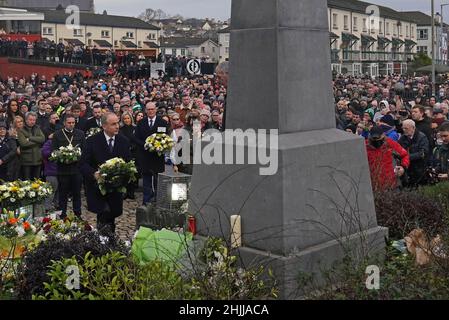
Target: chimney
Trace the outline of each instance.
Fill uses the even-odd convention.
[[[107,15],[107,11],[105,9],[103,12],[103,15]]]

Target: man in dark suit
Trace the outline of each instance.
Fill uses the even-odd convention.
[[[86,119],[80,116],[81,112],[81,107],[77,104],[76,104],[72,106],[71,111],[72,114],[75,118],[75,128],[84,132],[86,127],[87,121]]]
[[[97,181],[100,177],[99,172],[99,167],[107,161],[113,158],[119,157],[128,162],[131,160],[130,143],[125,137],[118,135],[119,131],[119,119],[114,113],[107,113],[102,116],[101,122],[104,132],[98,134],[86,140],[81,161],[81,170],[85,180],[86,196],[89,211],[97,214],[97,228],[99,232],[106,235],[115,233],[115,218],[119,217],[123,212],[123,194],[116,192],[103,196],[100,192]]]
[[[80,172],[79,161],[72,164],[65,164],[57,163],[57,172],[59,195],[59,209],[62,210],[62,217],[65,218],[67,211],[67,205],[69,194],[72,194],[73,204],[73,212],[79,217],[81,217],[81,196],[82,178]],[[73,115],[67,115],[64,120],[64,128],[59,130],[54,133],[52,143],[52,150],[57,150],[61,147],[66,147],[70,145],[82,148],[84,144],[85,140],[84,132],[75,128],[75,119]]]
[[[95,103],[93,109],[93,117],[87,120],[85,129],[87,133],[90,129],[95,128],[101,128],[101,120],[102,112],[100,103]]]
[[[135,131],[135,136],[138,147],[138,153],[137,155],[139,160],[140,168],[139,168],[143,178],[143,204],[145,205],[152,201],[156,201],[157,182],[158,174],[165,171],[165,160],[164,155],[160,156],[156,153],[148,151],[144,149],[145,142],[147,138],[155,133],[167,133],[168,127],[168,123],[160,117],[156,116],[157,111],[156,104],[152,102],[148,102],[146,105],[146,111],[147,117],[139,122]]]

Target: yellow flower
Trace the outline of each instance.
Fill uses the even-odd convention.
[[[12,186],[10,189],[10,192],[17,193],[20,189],[16,186]]]
[[[32,189],[39,189],[40,185],[37,183],[33,183],[31,186]]]

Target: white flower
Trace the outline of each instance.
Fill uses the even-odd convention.
[[[18,237],[23,237],[25,235],[25,231],[23,227],[21,225],[20,227],[16,227],[15,230],[18,234]]]
[[[105,245],[108,241],[109,243],[109,237],[104,236],[100,236],[100,240],[101,244]]]
[[[16,199],[14,198],[10,198],[10,202],[14,203],[15,201],[16,203]]]

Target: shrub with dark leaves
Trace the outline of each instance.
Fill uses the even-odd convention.
[[[52,236],[48,240],[43,242],[34,250],[28,253],[23,257],[22,264],[19,269],[19,278],[17,291],[19,299],[31,299],[33,294],[44,294],[44,283],[50,280],[48,276],[49,268],[52,264],[52,260],[58,261],[64,258],[70,258],[74,256],[83,259],[87,252],[91,252],[92,256],[99,257],[103,256],[111,252],[120,252],[127,255],[130,251],[123,242],[115,238],[109,238],[107,241],[96,232],[84,232],[77,235],[69,240]]]
[[[375,194],[375,201],[378,224],[389,228],[389,236],[393,239],[401,239],[410,233],[413,229],[420,228],[424,230],[428,236],[434,236],[443,231],[443,226],[444,209],[440,202],[414,191],[390,191]]]

